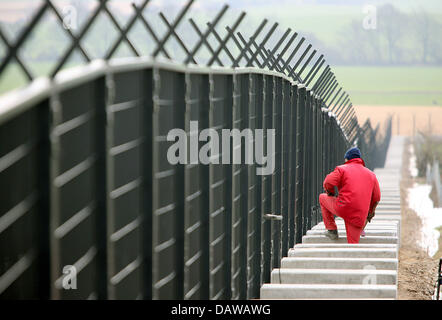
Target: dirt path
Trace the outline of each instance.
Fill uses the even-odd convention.
[[[438,261],[432,258],[417,245],[420,237],[422,223],[418,215],[412,210],[408,208],[407,197],[407,188],[412,185],[413,180],[409,172],[409,141],[407,141],[404,150],[402,170],[401,193],[401,213],[402,217],[401,230],[401,246],[399,251],[398,284],[398,300],[430,300],[434,292],[434,286],[436,279]]]
[[[363,124],[369,118],[374,128],[378,124],[383,127],[387,118],[392,115],[392,133],[395,135],[399,134],[402,135],[410,136],[419,131],[437,135],[442,135],[442,126],[438,125],[442,122],[442,108],[437,106],[374,106],[360,105],[354,107],[360,124]]]

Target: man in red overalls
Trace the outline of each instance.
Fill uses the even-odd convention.
[[[319,194],[319,202],[321,207],[324,224],[327,230],[325,235],[335,241],[338,237],[336,224],[334,220],[334,214],[344,219],[348,243],[359,243],[359,238],[366,224],[374,215],[375,209],[380,199],[380,190],[378,181],[375,174],[365,166],[364,162],[361,158],[361,154],[359,148],[350,148],[345,155],[345,164],[336,167],[334,171],[327,175],[324,181],[323,186],[326,193]],[[337,198],[334,193],[334,186],[339,190]]]

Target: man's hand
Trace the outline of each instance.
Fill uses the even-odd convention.
[[[325,189],[326,194],[329,196],[335,196],[334,192],[330,192],[329,190]]]
[[[367,218],[368,222],[371,222],[372,218],[375,216],[375,212],[374,210],[371,212],[369,212]]]
[[[371,210],[372,211],[369,211],[367,218],[368,221],[371,222],[371,220],[375,215],[375,210],[379,202],[375,202],[372,207]]]

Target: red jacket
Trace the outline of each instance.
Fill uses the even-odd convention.
[[[336,212],[351,224],[359,227],[363,226],[367,218],[368,212],[371,212],[375,203],[379,202],[381,195],[378,181],[375,174],[370,169],[366,168],[363,160],[359,158],[355,158],[348,161],[344,164],[336,167],[334,171],[327,175],[323,183],[324,189],[331,193],[334,193],[334,186],[338,187],[339,194],[335,203],[335,208]]]

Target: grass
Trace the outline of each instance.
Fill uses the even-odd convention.
[[[422,105],[420,106],[442,105],[442,67],[398,67],[338,66],[333,68],[339,82],[350,95],[354,105]]]
[[[442,67],[427,67],[421,66],[411,67],[343,66],[332,66],[334,72],[340,84],[349,94],[354,105],[395,105],[442,106]],[[22,87],[28,83],[20,68],[15,64],[11,64],[7,69],[5,73],[0,79],[0,95],[15,88]],[[51,63],[43,62],[32,64],[32,73],[36,75],[46,75],[52,70],[53,66]]]

